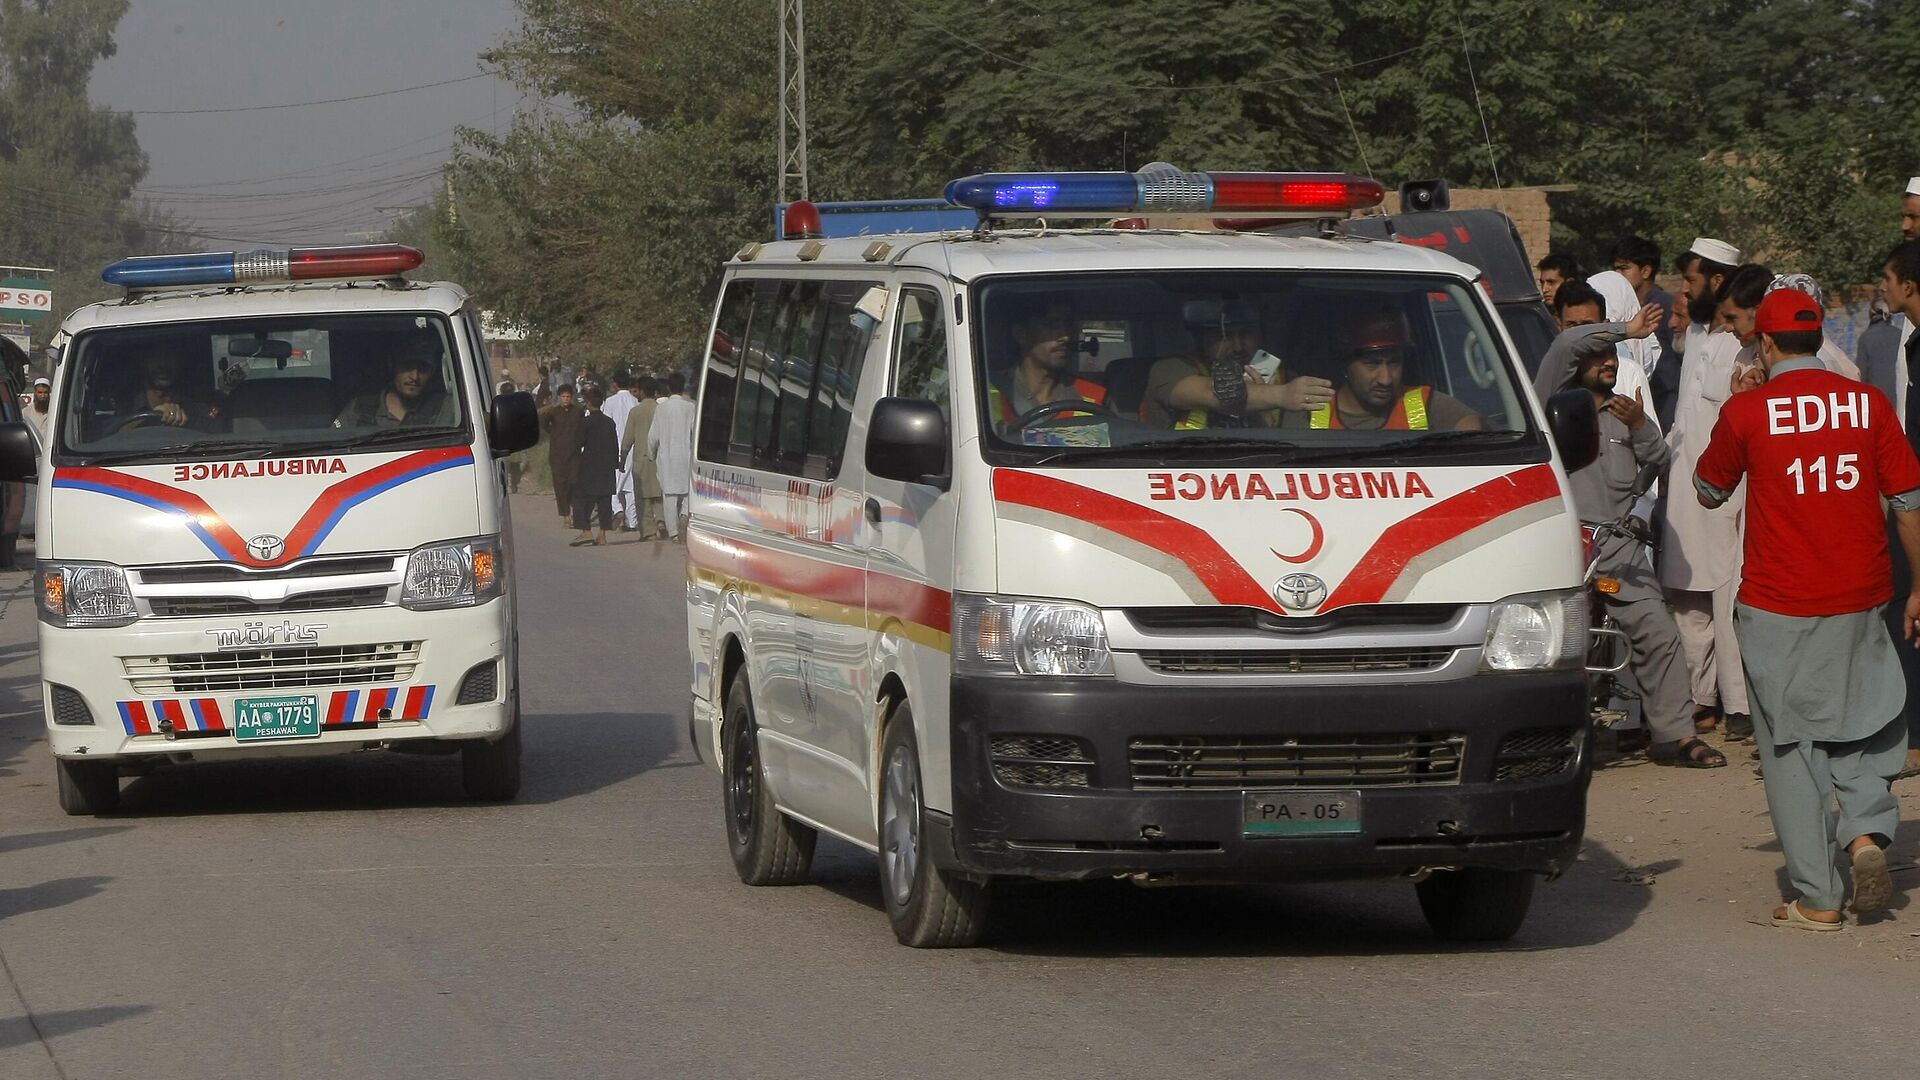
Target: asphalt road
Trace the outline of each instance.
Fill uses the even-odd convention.
[[[0,578],[0,1078],[151,1078],[775,1076],[1697,1077],[1909,1074],[1920,1045],[1920,920],[1909,907],[1878,924],[1822,937],[1758,925],[1776,894],[1777,853],[1745,758],[1713,775],[1628,767],[1599,775],[1588,851],[1574,873],[1539,893],[1530,924],[1505,948],[1461,948],[1432,941],[1406,885],[1143,890],[1120,884],[1030,887],[1007,894],[991,945],[966,952],[920,952],[897,947],[887,929],[870,855],[823,839],[812,886],[754,890],[738,884],[725,853],[717,774],[693,760],[681,727],[686,678],[681,549],[662,544],[569,549],[543,498],[518,502],[527,772],[523,798],[506,806],[463,803],[455,759],[370,756],[272,765],[206,764],[130,782],[121,815],[95,820],[61,815],[40,730],[30,602],[22,573]],[[1912,829],[1894,861],[1913,862]]]

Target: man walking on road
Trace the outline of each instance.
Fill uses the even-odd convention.
[[[664,393],[662,381],[652,378],[643,378],[640,382],[640,402],[630,413],[622,435],[621,458],[623,467],[632,471],[634,493],[639,509],[641,540],[651,540],[665,536],[661,519],[662,498],[657,469],[648,455],[647,442],[653,418]]]
[[[606,399],[601,411],[613,424],[617,442],[624,430],[630,413],[639,403],[629,388],[635,380],[629,371],[622,369],[612,376],[613,391]],[[633,478],[627,459],[623,456],[618,463],[613,500],[615,515],[619,520],[618,528],[629,532],[637,530],[637,524]]]
[[[1893,249],[1883,270],[1882,292],[1890,308],[1913,324],[1920,319],[1920,240],[1907,239]],[[1907,698],[1908,751],[1898,778],[1920,777],[1920,654],[1902,652]],[[1905,392],[1920,368],[1920,335],[1908,334],[1904,341],[1899,386],[1903,396],[1902,413],[1894,414],[1903,418],[1909,446],[1920,442],[1920,396]],[[1900,594],[1911,587],[1917,576],[1913,561],[1896,550],[1893,560],[1894,596],[1885,613],[1890,630],[1905,627],[1905,613],[1900,604]],[[1907,197],[1909,207],[1920,202],[1920,193]],[[1909,221],[1920,222],[1920,215],[1903,217],[1903,225]]]
[[[554,393],[554,403],[542,411],[541,427],[548,441],[549,460],[556,503],[563,524],[571,524],[573,514],[572,491],[579,460],[584,413],[575,403],[574,388],[563,383]]]
[[[1879,611],[1894,590],[1881,499],[1889,499],[1897,515],[1899,541],[1910,563],[1920,561],[1920,462],[1896,425],[1892,403],[1878,390],[1828,371],[1818,359],[1824,313],[1812,296],[1784,288],[1764,296],[1755,316],[1765,383],[1729,396],[1693,478],[1700,504],[1717,509],[1745,477],[1747,488],[1744,573],[1736,615],[1769,808],[1797,897],[1775,910],[1773,925],[1828,932],[1844,925],[1845,887],[1836,868],[1836,840],[1851,855],[1853,910],[1861,915],[1884,910],[1893,898],[1886,853],[1898,823],[1899,806],[1889,787],[1905,756],[1903,713],[1906,689],[1896,645]],[[1902,636],[1911,640],[1920,614],[1920,594],[1911,594],[1903,607]],[[1828,808],[1838,799],[1838,823]]]
[[[669,395],[656,409],[647,438],[648,456],[656,466],[663,497],[665,525],[668,537],[676,541],[681,540],[681,520],[686,514],[690,489],[695,409],[693,402],[685,395],[685,377],[676,371],[667,378]]]

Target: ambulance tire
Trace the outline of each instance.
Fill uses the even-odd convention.
[[[509,801],[517,796],[521,783],[521,758],[522,744],[520,726],[516,719],[506,735],[496,741],[470,740],[461,744],[462,781],[465,796],[476,801]]]
[[[977,944],[986,929],[991,899],[991,882],[941,868],[930,858],[916,738],[910,706],[904,702],[897,706],[889,723],[883,749],[880,806],[880,854],[881,890],[886,911],[899,943],[916,948],[966,948]]]
[[[1536,875],[1527,872],[1486,868],[1469,868],[1437,872],[1416,885],[1419,903],[1432,931],[1440,938],[1455,941],[1503,941],[1514,937],[1526,918],[1536,883]]]
[[[723,753],[723,799],[730,854],[741,882],[751,886],[784,886],[804,883],[808,878],[818,836],[817,831],[786,816],[777,807],[767,783],[757,741],[757,729],[747,677],[743,670],[734,677],[726,696],[722,733]]]
[[[120,800],[119,772],[117,763],[106,761],[82,761],[55,759],[59,804],[64,812],[73,816],[85,816],[111,813],[118,808]]]

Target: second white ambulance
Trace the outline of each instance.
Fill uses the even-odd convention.
[[[1121,877],[1154,882],[1392,877],[1413,881],[1434,930],[1457,939],[1506,938],[1521,926],[1537,876],[1561,873],[1579,849],[1590,770],[1581,672],[1587,632],[1576,525],[1564,476],[1595,453],[1591,397],[1533,401],[1511,344],[1470,268],[1436,251],[1344,236],[1335,219],[1381,201],[1380,185],[1354,176],[1153,172],[991,175],[954,182],[948,200],[980,212],[977,231],[752,243],[727,265],[700,391],[688,589],[695,745],[723,773],[727,831],[738,874],[751,885],[801,882],[821,831],[877,852],[887,913],[903,943],[962,946],[978,939],[996,879]],[[1007,226],[1013,217],[1112,218],[1173,212],[1248,219],[1326,219],[1303,235]]]

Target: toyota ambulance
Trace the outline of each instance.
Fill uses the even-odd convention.
[[[537,416],[527,394],[495,395],[477,311],[459,286],[403,279],[423,258],[411,247],[376,246],[132,257],[103,271],[126,295],[74,311],[52,384],[50,438],[37,460],[24,424],[0,425],[0,479],[31,479],[38,485],[35,592],[44,711],[62,808],[75,814],[111,812],[120,800],[120,779],[166,763],[334,754],[377,749],[460,754],[466,794],[479,799],[511,799],[519,786],[518,678],[511,553],[501,457],[537,441]]]
[[[821,832],[877,853],[885,907],[898,939],[913,946],[966,946],[984,931],[994,884],[1001,880],[1120,878],[1149,883],[1385,878],[1411,882],[1434,931],[1449,938],[1504,939],[1521,926],[1537,877],[1561,874],[1579,850],[1591,764],[1581,670],[1588,634],[1577,528],[1565,477],[1598,450],[1590,394],[1537,402],[1474,269],[1432,249],[1347,236],[1340,220],[1382,200],[1378,183],[1349,175],[1184,173],[1162,168],[1140,173],[992,174],[954,181],[946,197],[979,215],[974,231],[752,242],[726,265],[702,376],[688,545],[693,742],[722,775],[726,831],[739,877],[754,886],[803,882]],[[1266,396],[1298,377],[1390,390],[1377,413],[1306,409],[1169,408],[1191,375],[1205,390]],[[1059,226],[1060,221],[1165,214],[1304,222],[1298,234]],[[1384,326],[1394,339],[1383,352],[1359,332]],[[811,216],[796,205],[785,220],[804,234]],[[1214,360],[1239,349],[1222,385]]]

